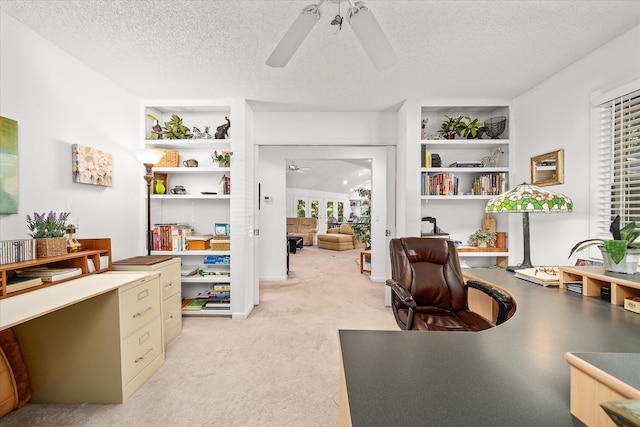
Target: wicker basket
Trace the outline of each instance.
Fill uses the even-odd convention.
[[[179,152],[176,150],[160,150],[166,153],[164,155],[159,162],[154,165],[154,167],[178,167],[179,159]]]
[[[62,255],[67,253],[66,237],[57,237],[55,238],[40,238],[36,239],[36,258],[50,257]]]
[[[228,236],[214,236],[214,237],[210,244],[212,250],[222,251],[226,251],[230,250],[230,237]]]

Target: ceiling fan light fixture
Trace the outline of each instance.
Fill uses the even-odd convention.
[[[267,60],[266,65],[276,68],[281,68],[287,65],[287,64],[320,18],[319,4],[313,4],[305,7],[285,34]]]
[[[381,71],[389,68],[397,62],[398,58],[394,50],[384,32],[373,14],[365,2],[361,1],[356,1],[350,8],[348,14],[348,20],[357,38],[377,71]]]

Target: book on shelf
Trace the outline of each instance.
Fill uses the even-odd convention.
[[[8,280],[6,288],[8,293],[16,292],[22,290],[41,285],[43,283],[42,278],[38,277],[19,277],[17,276],[9,279]]]
[[[195,273],[197,272],[198,268],[197,266],[191,266],[183,265],[181,268],[181,276],[186,277],[186,276],[190,276]]]
[[[0,264],[5,264],[14,263],[32,260],[36,259],[36,243],[35,239],[20,239],[16,240],[12,240],[0,241]]]
[[[58,268],[36,267],[37,268],[32,268],[20,270],[16,270],[16,274],[20,277],[37,277],[41,278],[42,282],[53,282],[72,277],[78,276],[82,274],[82,268]]]
[[[202,307],[207,303],[207,299],[201,298],[194,298],[192,299],[187,299],[183,300],[182,309],[183,310],[196,311],[201,310]]]
[[[515,277],[543,286],[559,286],[559,273],[556,267],[535,267],[529,268],[515,270]]]
[[[153,248],[157,251],[185,251],[187,246],[186,239],[187,236],[193,235],[193,229],[189,224],[183,223],[162,223],[160,224],[155,224],[153,231]]]

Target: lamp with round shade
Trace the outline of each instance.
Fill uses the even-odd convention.
[[[519,269],[529,268],[533,267],[530,258],[529,213],[567,213],[572,211],[573,203],[571,199],[567,196],[542,189],[542,188],[526,183],[522,183],[514,188],[488,201],[485,208],[485,212],[508,213],[522,213],[523,217],[523,231],[524,257],[522,263],[516,266],[510,266],[506,269],[512,272]]]

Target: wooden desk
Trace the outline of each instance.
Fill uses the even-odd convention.
[[[0,329],[12,327],[17,337],[28,370],[33,392],[32,402],[121,403],[134,393],[164,362],[164,351],[162,345],[161,294],[159,273],[122,272],[109,272],[88,276],[0,300]]]
[[[567,288],[566,282],[581,280],[583,283],[583,295],[599,297],[602,287],[610,287],[611,304],[620,305],[624,305],[624,298],[629,297],[640,296],[640,273],[632,274],[617,273],[605,271],[603,266],[575,266],[569,267],[564,266],[559,267],[560,275],[560,288]]]
[[[502,325],[483,332],[431,332],[340,330],[339,337],[342,366],[340,410],[341,425],[376,426],[427,424],[434,425],[523,425],[572,426],[580,423],[570,412],[570,368],[563,358],[567,352],[595,352],[634,353],[628,356],[636,362],[630,369],[637,371],[640,364],[640,316],[596,298],[589,298],[563,289],[542,287],[517,278],[502,269],[472,269],[464,271],[465,276],[498,285],[513,295],[518,306],[513,317]]]

